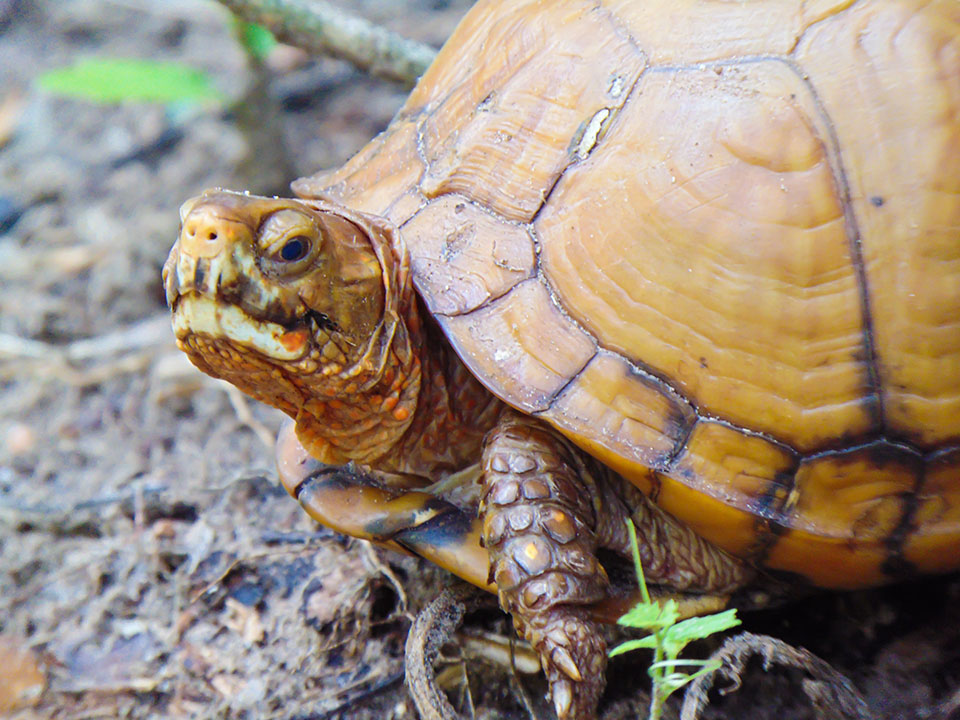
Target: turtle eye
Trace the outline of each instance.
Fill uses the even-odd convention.
[[[295,262],[305,257],[310,252],[310,238],[303,235],[298,235],[287,240],[282,246],[279,252],[279,258],[285,262]]]
[[[276,277],[289,278],[308,271],[323,245],[322,233],[313,220],[305,212],[291,208],[284,208],[273,213],[264,220],[258,230],[257,238],[259,261],[262,270]]]

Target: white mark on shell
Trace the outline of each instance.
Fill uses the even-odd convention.
[[[601,108],[589,121],[576,151],[577,156],[581,160],[585,159],[596,144],[603,123],[610,114],[610,110],[606,108]]]

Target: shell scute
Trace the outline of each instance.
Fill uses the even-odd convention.
[[[617,32],[608,15],[596,11],[594,3],[572,2],[546,5],[506,4],[484,16],[489,23],[482,33],[468,34],[457,50],[470,62],[439,63],[436,77],[429,77],[425,85],[445,93],[428,104],[430,111],[423,124],[423,150],[428,167],[420,188],[426,197],[434,198],[447,193],[464,194],[510,220],[530,221],[567,165],[576,158],[573,141],[581,127],[600,111],[617,109],[645,65],[645,58],[627,38]],[[496,52],[496,61],[482,61]]]
[[[472,311],[489,301],[498,298],[521,281],[532,277],[535,269],[535,255],[533,241],[526,227],[506,221],[482,209],[461,196],[446,195],[429,203],[403,226],[403,234],[410,250],[412,267],[418,288],[434,312],[446,315],[461,315]]]
[[[664,468],[669,458],[684,440],[696,417],[692,407],[661,382],[639,372],[620,356],[607,352],[599,352],[539,417],[561,425],[579,442],[587,442],[587,449],[604,461],[622,470],[634,466],[649,468]]]
[[[960,441],[960,173],[960,2],[942,0],[925,4],[862,2],[812,28],[793,53],[830,114],[832,128],[838,141],[847,178],[850,210],[862,255],[863,280],[872,322],[872,340],[887,429],[894,435],[905,436],[926,450]]]
[[[578,374],[596,352],[596,341],[567,318],[553,302],[544,285],[534,278],[520,283],[505,295],[470,313],[458,316],[440,316],[438,320],[468,366],[493,392],[525,412],[534,412],[546,409],[558,391]]]
[[[960,449],[934,457],[928,461],[923,482],[917,492],[916,506],[903,547],[903,557],[920,572],[945,572],[954,568],[956,539],[960,534],[960,483],[956,482],[960,474]]]
[[[566,173],[533,225],[541,245],[542,271],[571,315],[608,348],[668,379],[702,412],[765,432],[801,450],[812,449],[841,434],[862,435],[877,429],[869,401],[869,365],[862,352],[864,333],[860,288],[851,253],[835,161],[837,153],[810,90],[786,63],[770,61],[646,73],[592,157]],[[792,148],[801,155],[796,160],[784,155]]]

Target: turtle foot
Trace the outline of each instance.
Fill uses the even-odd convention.
[[[596,708],[604,687],[604,674],[607,662],[606,644],[596,623],[588,618],[586,609],[568,606],[559,606],[537,618],[537,627],[525,626],[521,632],[539,654],[544,671],[549,683],[551,700],[559,720],[590,720],[596,717]]]

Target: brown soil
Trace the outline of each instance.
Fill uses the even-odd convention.
[[[407,718],[415,714],[402,684],[403,646],[412,613],[445,584],[442,572],[317,528],[276,484],[269,446],[280,416],[193,370],[172,345],[158,272],[177,231],[177,206],[210,185],[272,192],[293,177],[341,162],[387,124],[406,92],[331,60],[310,62],[288,47],[273,53],[266,93],[261,95],[222,8],[204,0],[0,0],[0,662],[0,716],[16,696],[28,707],[10,712],[15,718],[160,717],[301,718]],[[949,577],[868,593],[814,596],[789,607],[745,617],[745,626],[810,650],[847,675],[866,697],[876,718],[960,718],[960,582]],[[101,105],[53,96],[37,88],[38,75],[86,56],[135,57],[179,61],[208,71],[229,100],[204,106]],[[770,667],[749,663],[737,693],[712,693],[703,718],[813,718],[800,671]],[[410,36],[438,45],[470,3],[465,0],[343,0],[343,5]],[[524,717],[508,673],[466,666],[479,717]],[[643,685],[644,656],[614,662],[607,703],[614,706]],[[508,625],[494,613],[480,613],[467,622],[505,632]],[[542,687],[524,679],[535,699]]]

